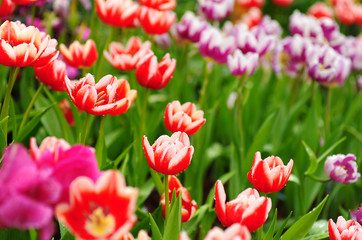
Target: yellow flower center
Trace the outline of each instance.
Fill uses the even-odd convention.
[[[91,215],[89,215],[87,220],[85,224],[85,228],[89,234],[93,235],[95,237],[104,237],[108,235],[114,231],[115,227],[115,218],[110,214],[106,214],[100,206],[93,211]]]

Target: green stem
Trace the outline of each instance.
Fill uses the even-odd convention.
[[[242,101],[242,96],[243,98],[242,92],[246,82],[247,76],[247,74],[245,74],[239,79],[239,86],[237,92],[236,108],[237,116],[237,120],[239,131],[241,143],[240,148],[240,152],[241,156],[239,157],[243,157],[244,151],[244,134],[242,120],[242,110],[243,106]]]
[[[321,178],[314,175],[306,175],[308,176],[312,179],[319,182],[323,183],[327,182],[331,180],[330,178]]]
[[[38,89],[32,99],[25,113],[19,128],[18,132],[20,133],[21,131],[24,127],[29,117],[30,112],[34,105],[36,100],[40,94],[45,84],[41,83]]]
[[[81,134],[81,139],[80,143],[83,144],[85,144],[86,140],[87,131],[89,119],[90,118],[90,114],[86,113],[85,122],[84,120],[83,130]]]
[[[328,88],[327,91],[327,100],[326,107],[325,124],[325,128],[326,138],[329,134],[330,130],[330,112],[331,102],[332,88]]]
[[[101,143],[105,141],[104,138],[104,128],[106,117],[106,115],[102,116],[102,117],[100,125],[98,139],[99,137],[98,141],[101,141]],[[102,169],[104,160],[103,157],[103,151],[105,151],[106,150],[102,147],[104,146],[102,143],[100,155],[98,157],[97,155],[98,162],[99,160],[98,164],[100,169]],[[102,140],[99,140],[100,139]]]
[[[0,117],[0,121],[7,117],[9,112],[9,106],[11,97],[11,93],[15,83],[17,75],[18,75],[19,69],[18,67],[12,67],[10,71],[9,80],[8,85],[7,83],[7,88],[4,101],[2,105],[2,107]],[[1,126],[5,135],[6,136],[7,136],[8,120],[5,120]],[[6,137],[5,142],[7,145],[7,139]]]
[[[103,67],[105,59],[103,52],[100,57],[100,58],[96,73],[96,80],[97,82],[100,78],[102,74]],[[111,26],[110,32],[103,48],[103,49],[107,49],[112,40],[115,29],[115,27]]]
[[[203,84],[201,89],[199,103],[200,109],[203,109],[203,104],[205,100],[206,92],[209,82],[209,76],[210,72],[208,68],[209,61],[207,60],[205,60],[204,73],[204,79]]]
[[[32,11],[31,25],[34,25],[36,13],[36,7],[37,9],[36,4],[37,3],[33,3],[32,10]]]
[[[168,218],[169,212],[169,188],[168,175],[165,175],[164,178],[164,186],[165,192],[164,190],[165,196],[165,223],[166,223]]]

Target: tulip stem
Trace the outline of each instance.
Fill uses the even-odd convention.
[[[169,212],[169,188],[168,175],[166,175],[164,176],[164,180],[165,192],[164,190],[165,196],[165,223],[166,223],[168,218]]]
[[[257,230],[257,240],[262,240],[263,238],[263,227],[262,226],[258,229]]]
[[[239,80],[239,86],[237,92],[236,108],[237,112],[237,120],[239,131],[241,144],[240,149],[240,153],[241,157],[243,157],[244,145],[244,136],[242,120],[242,110],[243,106],[242,99],[242,92],[245,85],[248,74],[245,74],[237,80]]]
[[[329,88],[327,90],[327,98],[326,107],[325,124],[325,128],[326,138],[329,134],[330,130],[330,114],[331,100],[332,90],[333,89]]]
[[[36,11],[37,5],[36,7],[36,3],[37,2],[33,3],[32,10],[31,21],[31,25],[34,25],[36,15]]]
[[[0,117],[0,121],[5,120],[1,125],[4,135],[7,136],[8,121],[9,120],[4,118],[8,117],[8,116],[10,101],[11,97],[11,93],[15,83],[17,75],[18,75],[19,69],[18,67],[13,67],[10,69],[9,80],[9,81],[7,85],[7,88],[4,101],[2,107]],[[5,144],[7,144],[7,137],[5,137]]]
[[[40,94],[43,88],[44,84],[42,83],[41,83],[38,89],[34,95],[25,113],[24,114],[22,121],[19,128],[18,132],[19,134],[24,127],[27,122],[28,118],[29,118],[30,112],[34,105],[36,100]]]
[[[203,81],[201,90],[200,94],[199,103],[200,109],[203,109],[203,104],[205,100],[206,91],[209,83],[209,75],[211,71],[209,71],[208,67],[209,61],[207,60],[205,60],[204,73],[204,81]]]
[[[96,80],[97,82],[99,78],[100,79],[102,72],[105,58],[103,52],[102,53],[99,60],[98,66],[96,72]],[[111,26],[111,28],[107,39],[103,48],[103,49],[107,49],[112,40],[115,29],[115,27]]]
[[[81,134],[81,141],[80,143],[85,145],[87,132],[88,125],[90,114],[86,113],[85,122],[84,120],[83,130]]]

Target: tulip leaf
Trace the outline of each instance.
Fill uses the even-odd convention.
[[[190,220],[183,224],[183,229],[189,234],[196,230],[198,225],[204,217],[206,213],[209,208],[209,206],[205,205],[203,205],[196,211],[194,215]]]
[[[305,173],[307,175],[312,175],[317,169],[318,165],[317,158],[313,150],[303,141],[302,140],[302,144],[303,144],[306,151],[309,157],[310,163],[309,167]]]
[[[22,231],[18,229],[0,229],[0,239],[3,240],[11,240],[18,239],[25,240],[29,240],[31,239],[28,231]]]
[[[74,240],[75,238],[62,223],[59,222],[60,233],[61,237],[60,240]]]
[[[302,239],[310,230],[317,219],[320,213],[324,206],[324,205],[328,198],[328,194],[319,205],[308,213],[302,217],[297,221],[282,235],[281,240],[295,240]]]
[[[150,179],[140,187],[139,191],[139,195],[137,199],[137,206],[141,206],[143,203],[147,198],[150,194],[154,188],[154,185],[152,179]]]
[[[343,137],[324,152],[317,160],[318,163],[327,157],[327,155],[328,155],[339,145],[347,139],[346,137]]]
[[[0,152],[1,154],[6,146],[6,137],[1,126],[0,127]]]
[[[20,131],[15,139],[16,142],[20,142],[24,140],[24,138],[28,136],[35,127],[37,126],[41,119],[44,114],[54,106],[54,104],[52,104],[43,110],[41,110],[29,121],[28,122],[22,130]]]
[[[274,240],[279,240],[281,235],[284,230],[284,229],[288,222],[293,212],[290,212],[290,214],[288,216],[283,222],[281,226],[276,234],[273,239]]]
[[[176,199],[176,195],[174,190],[172,199],[175,201],[171,202],[170,213],[166,222],[165,230],[164,235],[164,240],[178,240],[179,238],[180,233],[181,229],[181,195],[179,195]]]
[[[152,232],[152,240],[162,240],[162,235],[156,223],[151,214],[149,214],[150,219],[150,223]]]
[[[264,238],[262,239],[267,240],[271,240],[273,239],[273,235],[276,222],[277,218],[277,207],[274,212],[274,214],[272,222]]]

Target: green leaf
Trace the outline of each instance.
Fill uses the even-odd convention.
[[[308,213],[302,217],[297,221],[282,235],[281,239],[284,240],[295,240],[302,239],[310,230],[317,219],[320,213],[324,206],[324,205],[328,198],[328,194],[324,199],[318,206]]]
[[[149,214],[150,219],[150,223],[152,232],[152,240],[162,240],[162,235],[156,223],[151,214]]]
[[[313,150],[303,141],[302,142],[307,153],[309,157],[310,163],[309,167],[305,173],[307,175],[312,175],[317,169],[318,165],[317,158]]]
[[[0,229],[0,239],[3,240],[19,240],[17,239],[25,240],[29,240],[31,239],[28,231],[23,231],[16,229]]]
[[[293,212],[290,212],[290,214],[288,216],[283,222],[281,226],[276,234],[273,239],[274,240],[279,240],[281,235],[284,230],[284,229],[288,222]]]
[[[6,137],[1,126],[0,127],[0,155],[1,153],[1,156],[3,151],[6,146]]]
[[[137,199],[137,206],[141,206],[143,203],[145,201],[152,191],[154,187],[154,185],[152,179],[150,179],[140,187],[139,191],[139,195]]]
[[[327,155],[328,155],[339,145],[347,139],[346,137],[343,137],[324,152],[317,160],[318,163],[327,157]]]
[[[181,229],[181,196],[179,196],[174,202],[171,206],[170,213],[166,223],[164,235],[164,240],[178,240],[179,238],[180,233]],[[175,196],[175,192],[174,190],[174,194]],[[173,198],[174,200],[174,195]]]
[[[46,108],[35,115],[25,126],[18,134],[16,138],[15,139],[16,142],[20,142],[24,140],[24,138],[28,136],[33,129],[37,126],[41,119],[44,114],[55,105],[53,104],[52,104]]]
[[[273,238],[273,236],[275,225],[277,218],[277,209],[275,209],[275,210],[272,222],[264,238],[264,240],[272,240]]]
[[[60,232],[61,236],[61,240],[74,240],[75,238],[68,230],[60,221],[59,223]]]

